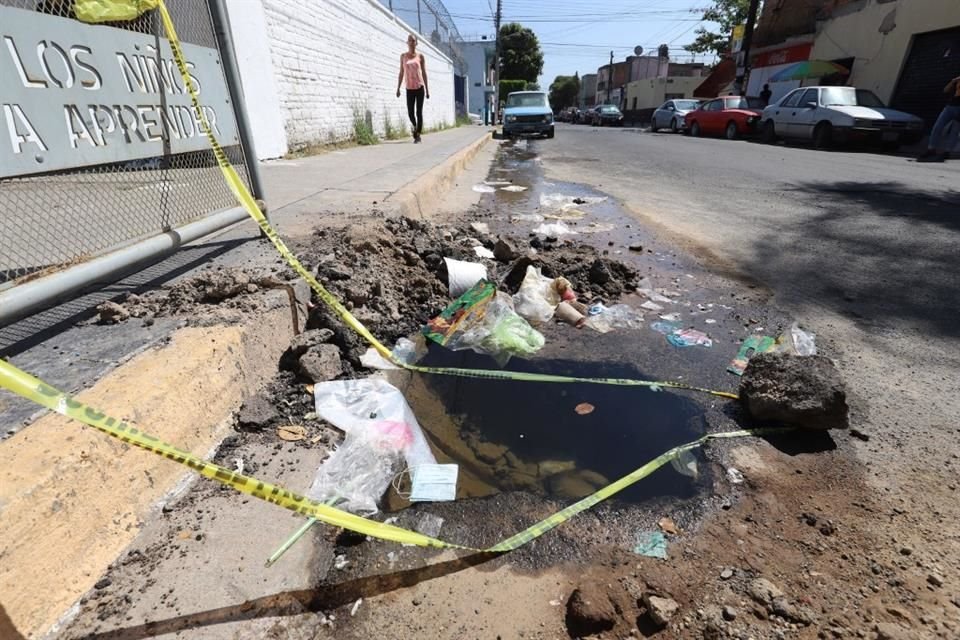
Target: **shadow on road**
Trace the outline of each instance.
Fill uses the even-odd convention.
[[[786,300],[823,305],[866,324],[889,325],[901,321],[937,336],[960,337],[957,295],[957,248],[960,237],[960,191],[929,191],[911,188],[899,183],[817,182],[796,184],[791,197],[817,209],[822,213],[784,226],[775,233],[764,236],[756,243],[754,263],[747,266],[749,272],[763,273],[778,285]]]
[[[354,602],[360,598],[366,599],[458,572],[484,563],[497,558],[501,554],[475,553],[464,557],[423,567],[381,575],[364,577],[332,585],[324,585],[311,589],[294,590],[261,597],[237,604],[138,625],[85,636],[89,640],[136,640],[226,623],[270,617],[301,615],[305,613],[329,611]]]

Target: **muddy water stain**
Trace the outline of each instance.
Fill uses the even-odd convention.
[[[463,466],[465,494],[474,496],[518,490],[566,499],[583,497],[629,473],[674,446],[694,440],[704,434],[705,424],[701,407],[682,395],[633,387],[579,383],[561,384],[425,376],[405,392],[417,416],[444,414],[448,419],[422,421],[437,451]],[[514,371],[575,376],[646,379],[643,372],[628,364],[554,359],[514,360],[506,368]],[[660,496],[690,497],[697,492],[703,478],[699,482],[668,465],[617,495],[617,501],[637,502]],[[433,344],[422,365],[493,369],[491,358],[470,353],[454,353]],[[593,408],[588,412],[577,406],[586,404]]]

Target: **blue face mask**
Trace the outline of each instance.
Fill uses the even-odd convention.
[[[458,471],[458,464],[421,464],[410,469],[412,487],[409,499],[412,502],[427,502],[450,501],[455,500]]]

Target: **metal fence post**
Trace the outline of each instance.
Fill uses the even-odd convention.
[[[229,19],[224,0],[209,0],[210,13],[219,48],[226,83],[232,98],[233,109],[244,154],[244,158],[254,197],[265,200],[265,192],[254,145],[252,132],[243,97],[243,89],[230,28]]]

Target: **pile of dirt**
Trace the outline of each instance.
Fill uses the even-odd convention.
[[[206,324],[235,321],[243,314],[263,310],[264,300],[254,295],[263,289],[285,288],[292,289],[291,275],[278,269],[272,270],[237,268],[219,268],[205,271],[157,290],[141,294],[130,293],[120,301],[109,301],[98,306],[95,321],[100,324],[115,324],[131,318],[143,318],[148,324],[155,317],[185,316],[190,324]]]
[[[604,257],[594,248],[582,243],[534,238],[528,241],[509,237],[497,238],[479,228],[435,225],[410,218],[377,220],[347,228],[318,230],[301,252],[306,263],[316,266],[317,278],[375,335],[387,345],[413,334],[451,302],[444,258],[481,263],[486,267],[489,278],[509,293],[516,293],[528,265],[538,266],[547,277],[567,277],[582,302],[611,302],[636,287],[639,277],[636,271],[624,264]],[[331,329],[335,334],[332,341],[343,349],[345,355],[355,366],[366,345],[321,303],[311,313],[308,327]],[[477,247],[493,252],[496,258],[479,257]]]

